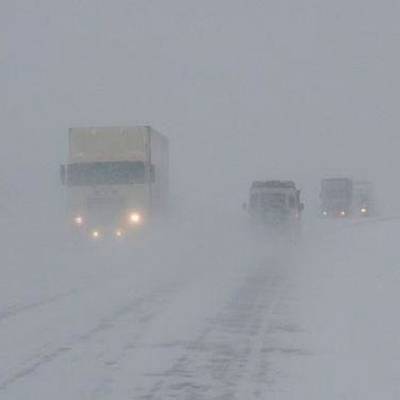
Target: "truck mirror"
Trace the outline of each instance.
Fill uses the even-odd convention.
[[[60,165],[60,178],[62,185],[65,185],[66,177],[66,169],[65,165]]]

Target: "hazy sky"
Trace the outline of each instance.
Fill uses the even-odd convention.
[[[63,0],[1,0],[0,5],[0,113],[3,143],[0,147],[1,162],[0,183],[23,177],[50,190],[57,185],[57,165],[65,159],[67,128],[78,125],[119,125],[150,124],[170,138],[172,171],[178,191],[216,195],[228,193],[240,204],[252,178],[293,177],[311,188],[327,170],[362,173],[387,182],[398,177],[400,144],[399,129],[400,80],[399,75],[400,3],[394,0],[241,0],[141,0]]]

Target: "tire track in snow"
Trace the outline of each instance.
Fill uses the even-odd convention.
[[[147,323],[158,314],[154,309],[161,293],[171,296],[176,292],[176,285],[166,285],[168,286],[158,288],[147,295],[134,299],[117,309],[108,317],[102,318],[95,326],[83,333],[74,335],[74,339],[43,353],[37,354],[29,358],[25,366],[19,369],[0,381],[0,392],[5,391],[11,386],[35,373],[40,369],[71,352],[81,345],[84,345],[91,341],[100,334],[117,329],[116,324],[125,317],[132,314],[139,313],[138,321],[143,324]],[[166,306],[167,301],[163,298],[163,306]],[[138,326],[139,331],[143,330]]]
[[[236,292],[234,297],[223,311],[213,320],[209,321],[208,325],[196,339],[177,349],[180,354],[171,368],[152,378],[158,378],[146,392],[136,393],[132,398],[143,400],[162,400],[167,398],[200,400],[213,398],[226,399],[243,399],[236,394],[244,391],[241,382],[247,379],[253,367],[254,359],[259,356],[263,343],[262,338],[273,313],[281,297],[285,279],[279,272],[267,273],[263,267],[255,275],[248,277],[243,286]]]
[[[12,318],[24,313],[52,304],[57,303],[57,302],[74,295],[78,294],[81,291],[77,289],[73,289],[71,290],[57,294],[53,296],[30,303],[26,304],[18,305],[14,305],[0,311],[0,323],[10,318]]]

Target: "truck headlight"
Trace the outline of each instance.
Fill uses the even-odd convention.
[[[134,212],[129,215],[129,222],[136,225],[141,223],[142,219],[141,215],[137,212]]]
[[[363,214],[367,213],[367,209],[365,208],[361,208],[361,210],[360,210],[362,214]]]
[[[328,212],[324,210],[322,213],[323,216],[328,216]]]
[[[78,215],[78,217],[77,215],[74,219],[74,223],[79,226],[83,224],[83,219],[82,217]]]
[[[121,229],[117,229],[115,232],[115,236],[119,238],[121,238],[123,235],[123,231]]]
[[[342,216],[346,216],[346,212],[345,211],[341,211],[340,214]]]

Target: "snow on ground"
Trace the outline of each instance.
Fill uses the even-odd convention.
[[[301,379],[287,390],[288,398],[329,399],[400,399],[400,346],[398,310],[400,275],[400,267],[398,243],[399,221],[379,221],[351,223],[336,227],[335,231],[317,241],[310,241],[307,255],[298,279],[293,311],[296,318],[305,349],[309,355],[298,368]],[[314,243],[319,246],[314,249]]]
[[[106,244],[99,246],[72,245],[56,238],[56,231],[47,239],[31,232],[17,241],[18,235],[12,232],[3,241],[2,279],[0,285],[0,397],[5,400],[50,399],[256,399],[400,399],[400,345],[397,306],[399,281],[397,240],[398,222],[393,221],[364,223],[319,221],[305,228],[302,240],[295,244],[254,235],[240,222],[205,219],[200,215],[197,221],[174,223],[168,228],[142,235],[135,243]]]

